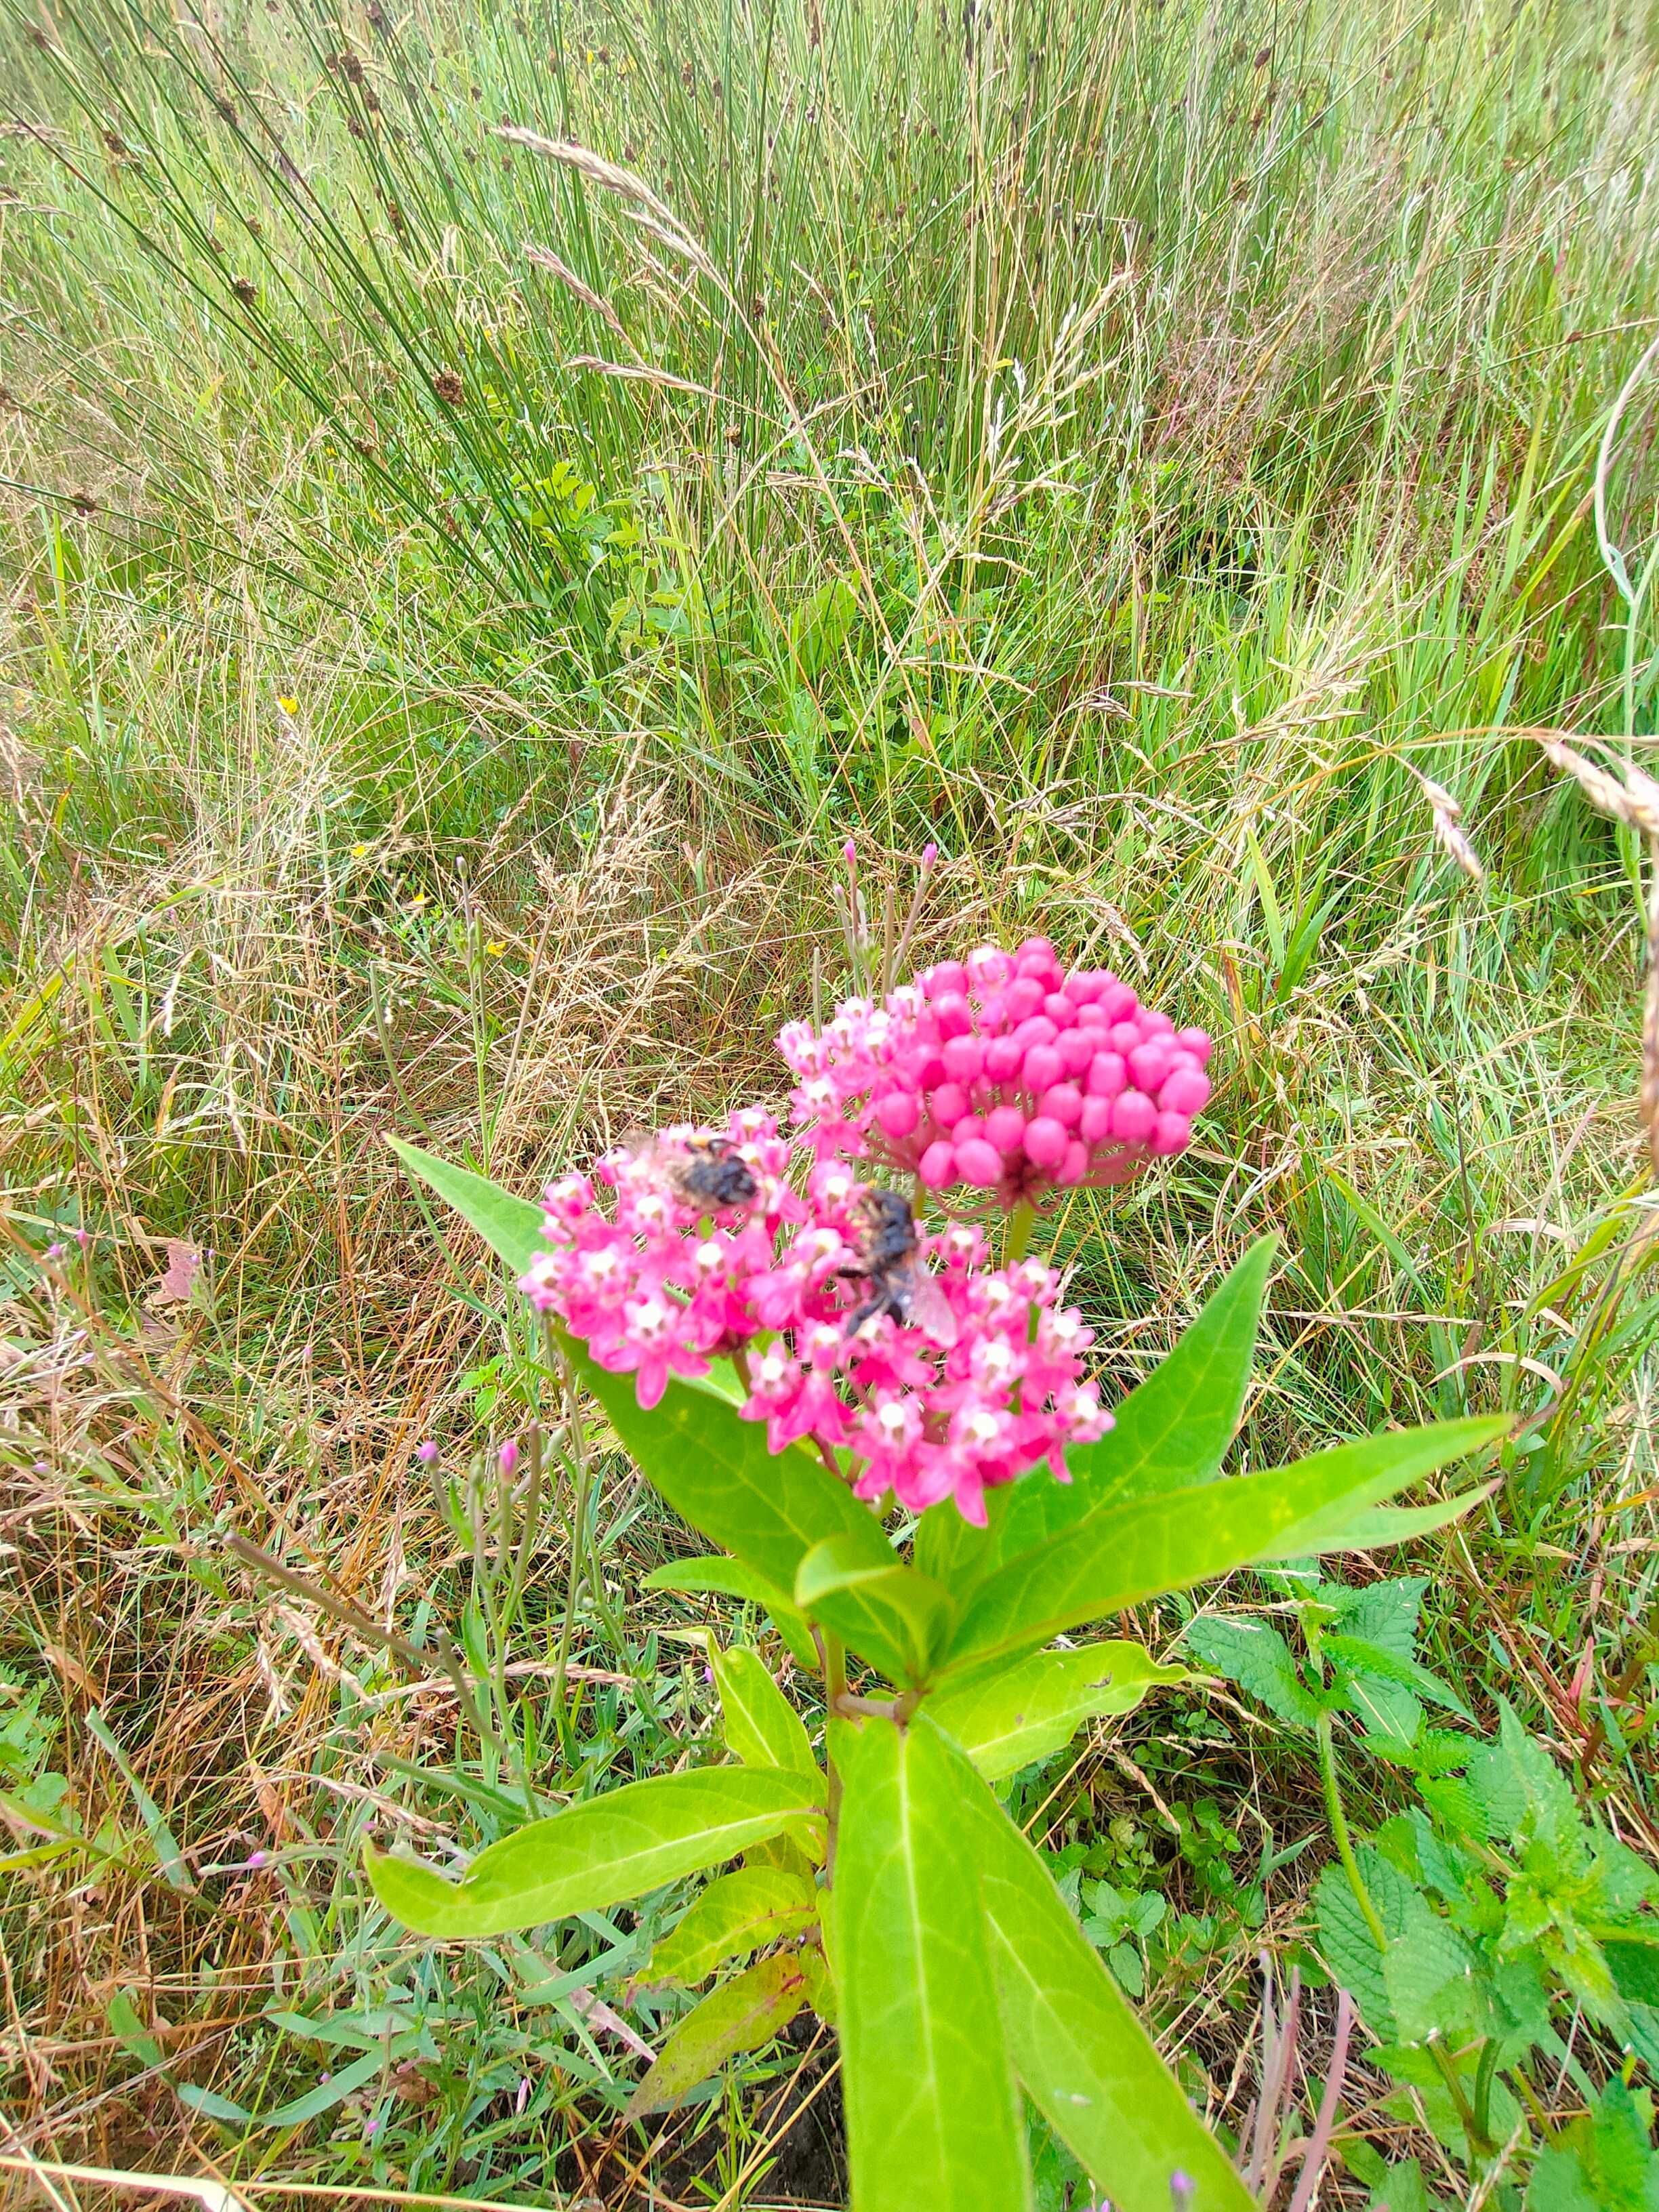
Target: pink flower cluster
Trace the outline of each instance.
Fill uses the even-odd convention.
[[[1034,1199],[1049,1186],[1121,1182],[1154,1158],[1178,1154],[1190,1141],[1192,1119],[1208,1100],[1210,1037],[1140,1005],[1135,990],[1107,970],[1064,970],[1049,940],[1033,938],[1012,954],[990,946],[933,967],[882,1001],[849,1000],[819,1031],[803,1021],[784,1029],[779,1047],[798,1080],[792,1107],[820,1156],[872,1153],[939,1191],[962,1184],[990,1194],[1003,1207]]]
[[[635,1374],[641,1405],[657,1403],[672,1376],[700,1376],[716,1356],[732,1355],[750,1390],[743,1417],[764,1422],[775,1452],[808,1438],[833,1460],[840,1454],[860,1497],[893,1495],[915,1511],[950,1498],[969,1521],[985,1522],[984,1492],[1044,1462],[1064,1480],[1066,1444],[1095,1439],[1111,1425],[1082,1365],[1091,1337],[1075,1310],[1059,1306],[1059,1276],[1039,1261],[993,1270],[981,1231],[956,1224],[896,1257],[882,1243],[881,1196],[839,1159],[819,1158],[799,1193],[786,1180],[791,1147],[765,1113],[747,1109],[719,1132],[669,1128],[640,1151],[608,1155],[595,1178],[614,1195],[609,1212],[586,1176],[568,1174],[546,1192],[546,1251],[534,1261],[521,1285],[538,1308],[556,1312],[602,1367]]]

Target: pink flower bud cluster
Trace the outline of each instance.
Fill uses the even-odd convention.
[[[820,1158],[807,1175],[804,1196],[785,1182],[790,1146],[763,1112],[736,1114],[723,1132],[665,1130],[646,1148],[602,1160],[595,1179],[615,1194],[608,1213],[592,1181],[568,1174],[546,1192],[546,1251],[534,1261],[521,1285],[538,1308],[556,1312],[602,1367],[634,1374],[641,1406],[657,1403],[671,1375],[701,1376],[716,1355],[735,1354],[750,1392],[742,1415],[764,1424],[774,1452],[807,1440],[843,1462],[860,1497],[892,1495],[913,1511],[951,1498],[970,1522],[985,1522],[984,1492],[1044,1462],[1064,1480],[1066,1444],[1092,1440],[1111,1425],[1082,1364],[1091,1337],[1075,1310],[1059,1306],[1060,1277],[1039,1261],[994,1270],[980,1231],[956,1224],[895,1258],[879,1249],[880,1216],[870,1187],[841,1160]],[[723,1164],[725,1179],[703,1171],[712,1159]],[[724,1204],[710,1189],[742,1192]]]
[[[990,946],[933,967],[882,1001],[848,1000],[820,1031],[799,1022],[783,1030],[779,1048],[798,1080],[791,1103],[820,1156],[873,1154],[939,1191],[963,1184],[1006,1206],[1036,1198],[1047,1187],[1121,1182],[1154,1158],[1176,1155],[1189,1144],[1193,1118],[1209,1099],[1210,1037],[1196,1028],[1177,1031],[1169,1016],[1141,1006],[1134,989],[1107,970],[1064,970],[1049,940],[1032,938],[1012,954]]]

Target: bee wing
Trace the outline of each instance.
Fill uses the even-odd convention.
[[[911,1279],[909,1300],[910,1316],[915,1325],[923,1329],[940,1348],[949,1349],[957,1342],[958,1331],[956,1316],[938,1281],[923,1267],[917,1267]]]

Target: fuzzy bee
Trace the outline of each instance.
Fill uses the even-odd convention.
[[[750,1206],[759,1194],[759,1186],[753,1171],[738,1153],[732,1139],[717,1133],[668,1133],[647,1141],[647,1146],[678,1198],[684,1203],[705,1212]]]
[[[918,1256],[918,1234],[910,1204],[901,1192],[872,1186],[859,1200],[854,1261],[839,1271],[845,1278],[866,1284],[869,1294],[848,1318],[849,1334],[878,1314],[885,1314],[899,1325],[914,1325],[924,1330],[935,1343],[947,1349],[957,1340],[956,1318],[939,1286]]]

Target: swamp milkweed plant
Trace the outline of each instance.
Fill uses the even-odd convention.
[[[822,1693],[817,1740],[752,1649],[711,1650],[731,1762],[630,1783],[523,1826],[481,1851],[459,1881],[411,1857],[370,1852],[369,1877],[390,1911],[434,1938],[486,1938],[619,1904],[687,1875],[723,1867],[653,1956],[646,1978],[714,1985],[674,2029],[629,2109],[665,2106],[811,2004],[840,2034],[855,2212],[1008,2212],[1031,2201],[1024,2097],[1123,2212],[1218,2212],[1251,2201],[1224,2150],[1202,2125],[994,1785],[1179,1672],[1099,1630],[1129,1607],[1249,1564],[1385,1544],[1448,1521],[1484,1492],[1407,1510],[1382,1501],[1498,1438],[1502,1420],[1459,1420],[1342,1443],[1285,1467],[1220,1479],[1244,1400],[1273,1240],[1247,1251],[1162,1365],[1114,1408],[1087,1371],[1091,1332],[1028,1237],[1053,1192],[1120,1182],[1184,1149],[1209,1096],[1209,1038],[1147,1007],[1112,974],[1065,970],[1047,939],[939,963],[884,997],[849,999],[823,1027],[792,1023],[779,1042],[794,1082],[787,1121],[756,1105],[714,1128],[670,1127],[553,1182],[541,1208],[404,1144],[400,1157],[510,1264],[562,1357],[666,1503],[717,1549],[649,1577],[656,1587],[720,1591],[761,1606]],[[959,1218],[918,1218],[917,1205],[950,1194]]]

